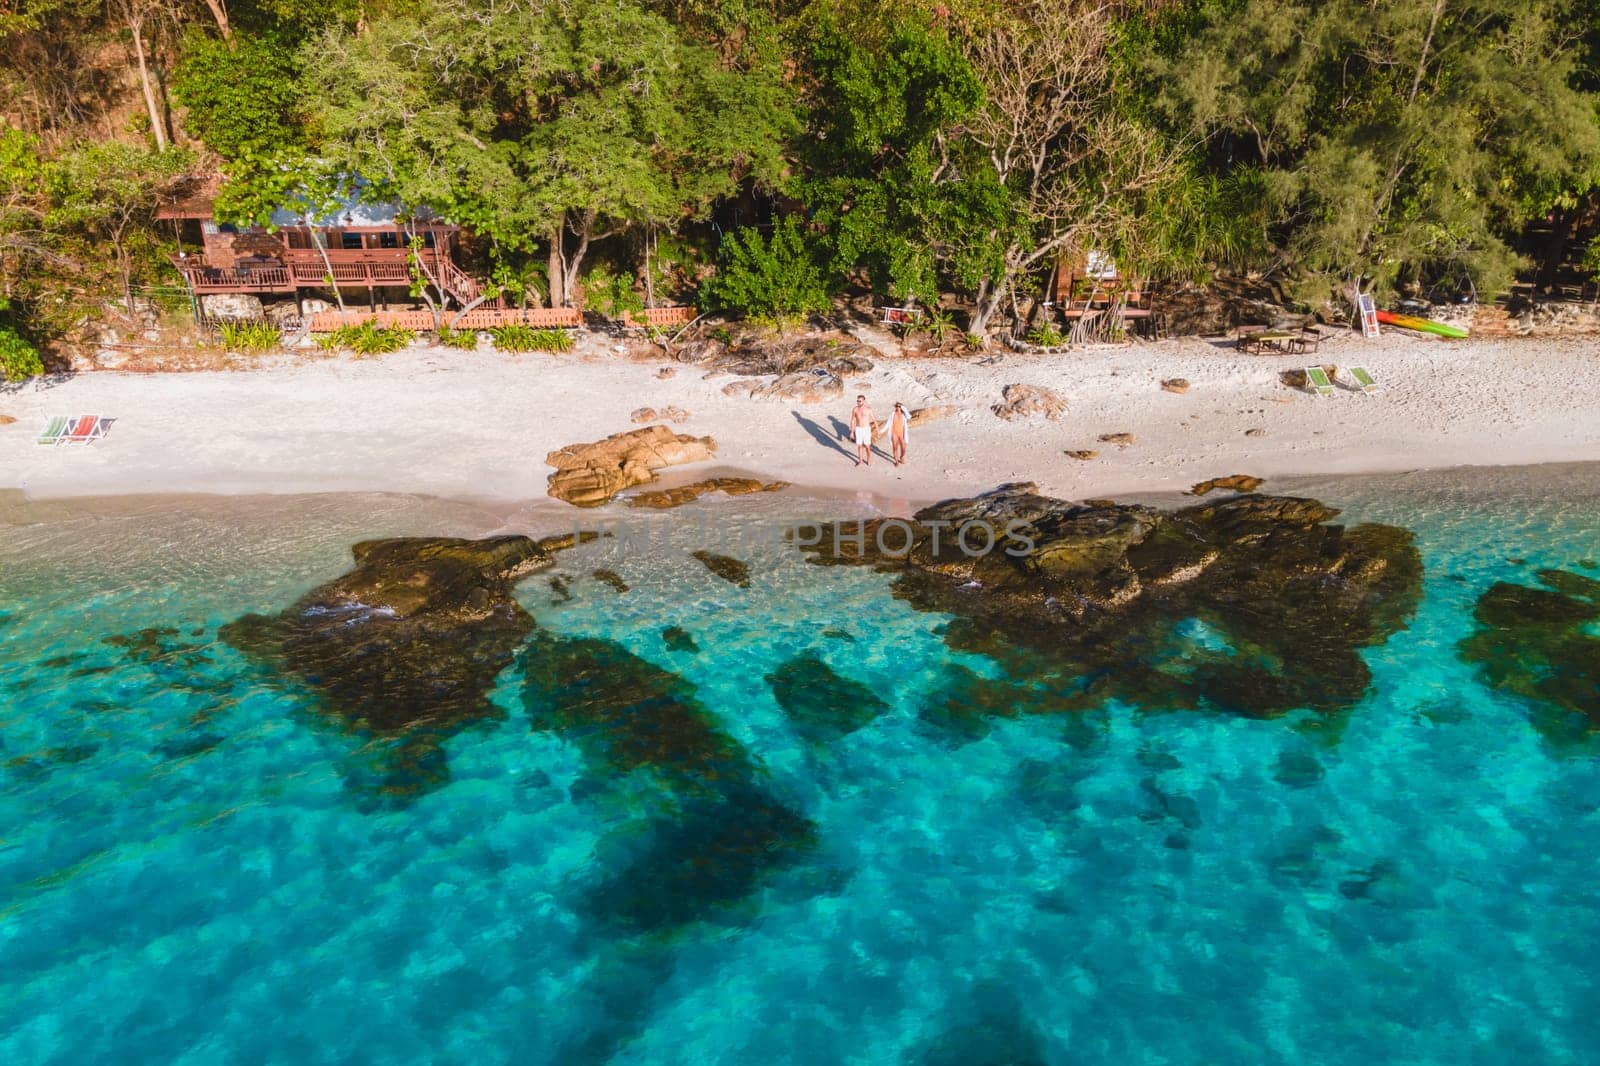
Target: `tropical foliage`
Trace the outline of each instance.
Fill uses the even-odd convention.
[[[415,337],[414,331],[401,327],[383,327],[368,319],[358,324],[341,326],[317,339],[317,344],[326,349],[345,349],[359,356],[386,354],[398,351],[407,346]]]
[[[516,303],[587,304],[614,316],[670,296],[783,323],[824,309],[846,290],[941,314],[939,332],[983,334],[1000,319],[1024,318],[1055,263],[1103,251],[1137,274],[1205,282],[1226,271],[1263,275],[1309,303],[1361,290],[1499,293],[1530,266],[1577,260],[1600,219],[1600,1],[1581,0],[894,0],[876,5],[827,0],[250,0],[97,4],[34,0],[0,10],[0,295],[28,337],[77,328],[85,302],[126,315],[143,287],[176,280],[166,265],[173,234],[154,217],[160,198],[181,174],[218,170],[226,178],[215,204],[224,221],[259,222],[277,208],[317,215],[350,191],[430,210],[470,228],[485,292]]]
[[[264,322],[222,322],[218,330],[221,343],[228,350],[239,352],[266,352],[278,347],[282,338],[281,332],[277,326]]]
[[[574,346],[573,336],[565,330],[541,328],[518,324],[509,324],[490,328],[489,333],[497,350],[516,353],[533,351],[564,352],[571,350]]]

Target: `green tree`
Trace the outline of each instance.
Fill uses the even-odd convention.
[[[593,244],[632,227],[678,221],[698,214],[745,181],[772,182],[781,172],[783,139],[795,120],[775,63],[728,67],[714,50],[685,37],[667,18],[634,0],[542,0],[504,6],[479,0],[435,0],[373,20],[360,35],[334,29],[302,50],[310,101],[325,157],[375,183],[375,191],[436,210],[492,240],[502,257],[545,249],[551,303],[567,303]]]
[[[972,184],[986,177],[980,169],[975,179],[952,158],[955,128],[982,104],[982,90],[969,64],[941,25],[911,14],[888,28],[842,22],[828,11],[811,31],[810,63],[816,80],[807,173],[797,190],[829,237],[831,270],[840,277],[864,268],[877,291],[898,301],[937,302],[941,257],[948,246],[945,228],[959,212],[957,204],[974,201]]]
[[[1589,185],[1600,153],[1594,97],[1577,86],[1581,54],[1568,27],[1573,5],[1563,0],[1257,0],[1202,0],[1164,17],[1175,24],[1144,57],[1143,68],[1158,106],[1179,135],[1198,137],[1220,173],[1245,165],[1257,168],[1280,252],[1300,279],[1299,290],[1309,300],[1429,278],[1470,278],[1482,294],[1504,290],[1520,262],[1507,240],[1555,190]]]
[[[126,311],[132,313],[134,305],[132,287],[135,276],[163,269],[166,247],[153,226],[162,194],[187,173],[194,159],[184,150],[152,151],[143,147],[113,141],[77,145],[51,164],[48,174],[51,201],[44,224],[75,243],[81,261],[102,257],[108,246]]]
[[[783,330],[808,314],[826,311],[830,305],[830,293],[817,249],[791,215],[775,223],[771,237],[765,239],[757,228],[745,228],[729,235],[723,242],[720,267],[715,277],[708,282],[704,292],[711,305],[769,323]]]
[[[238,37],[231,43],[196,32],[186,37],[184,57],[177,70],[173,94],[188,110],[186,127],[225,160],[266,166],[305,143],[301,125],[296,119],[299,99],[298,68],[292,48],[282,44],[276,36]]]

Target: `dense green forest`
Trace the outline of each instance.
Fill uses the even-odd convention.
[[[31,367],[33,345],[80,326],[85,313],[178,280],[166,261],[174,235],[154,218],[158,199],[181,175],[221,171],[220,217],[254,223],[284,204],[315,210],[360,174],[365,194],[430,208],[474,233],[473,266],[508,299],[556,304],[682,300],[768,318],[806,314],[850,289],[920,306],[976,335],[1008,321],[1061,257],[1104,249],[1137,276],[1203,281],[1225,271],[1264,276],[1309,307],[1362,290],[1495,294],[1587,232],[1600,196],[1600,5],[1590,0],[900,0],[875,4],[809,0],[0,0],[0,358],[12,377]],[[1546,235],[1530,259],[1530,226]]]

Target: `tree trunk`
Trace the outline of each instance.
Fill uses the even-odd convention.
[[[233,37],[224,0],[206,0],[206,4],[215,20],[220,36],[232,47]]]
[[[980,286],[974,312],[970,319],[968,332],[985,338],[992,318],[1004,301],[1010,289],[1010,280],[1008,276],[995,285],[986,280]]]
[[[347,311],[336,279],[331,261],[324,243],[318,240],[317,236],[309,224],[309,220],[305,220],[303,224],[311,243],[318,251],[324,265],[329,284],[334,294],[339,311],[341,322],[348,322]]]
[[[168,145],[162,117],[162,111],[157,102],[146,60],[146,55],[142,33],[142,19],[132,19],[129,24],[136,53],[138,72],[152,130],[159,151],[165,151]]]
[[[1556,289],[1566,248],[1575,228],[1575,213],[1560,207],[1554,214],[1549,235],[1544,240],[1540,255],[1540,265],[1536,280],[1536,288],[1542,291],[1549,292]]]
[[[566,272],[563,284],[563,294],[566,301],[570,302],[578,288],[581,267],[591,241],[592,232],[596,214],[595,209],[588,209],[583,213],[579,234],[579,245],[566,264]]]
[[[644,242],[643,268],[646,308],[653,308],[655,304],[653,285],[651,252],[654,238],[654,226],[649,226],[646,231]]]
[[[553,228],[551,235],[547,266],[547,277],[549,289],[549,303],[551,308],[558,308],[564,306],[565,302],[564,282],[565,278],[565,258],[563,253],[564,225],[565,216],[564,211]]]

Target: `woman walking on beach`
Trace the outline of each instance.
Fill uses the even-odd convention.
[[[906,458],[909,417],[902,403],[896,401],[890,421],[890,428],[892,459],[896,467],[902,466]]]

